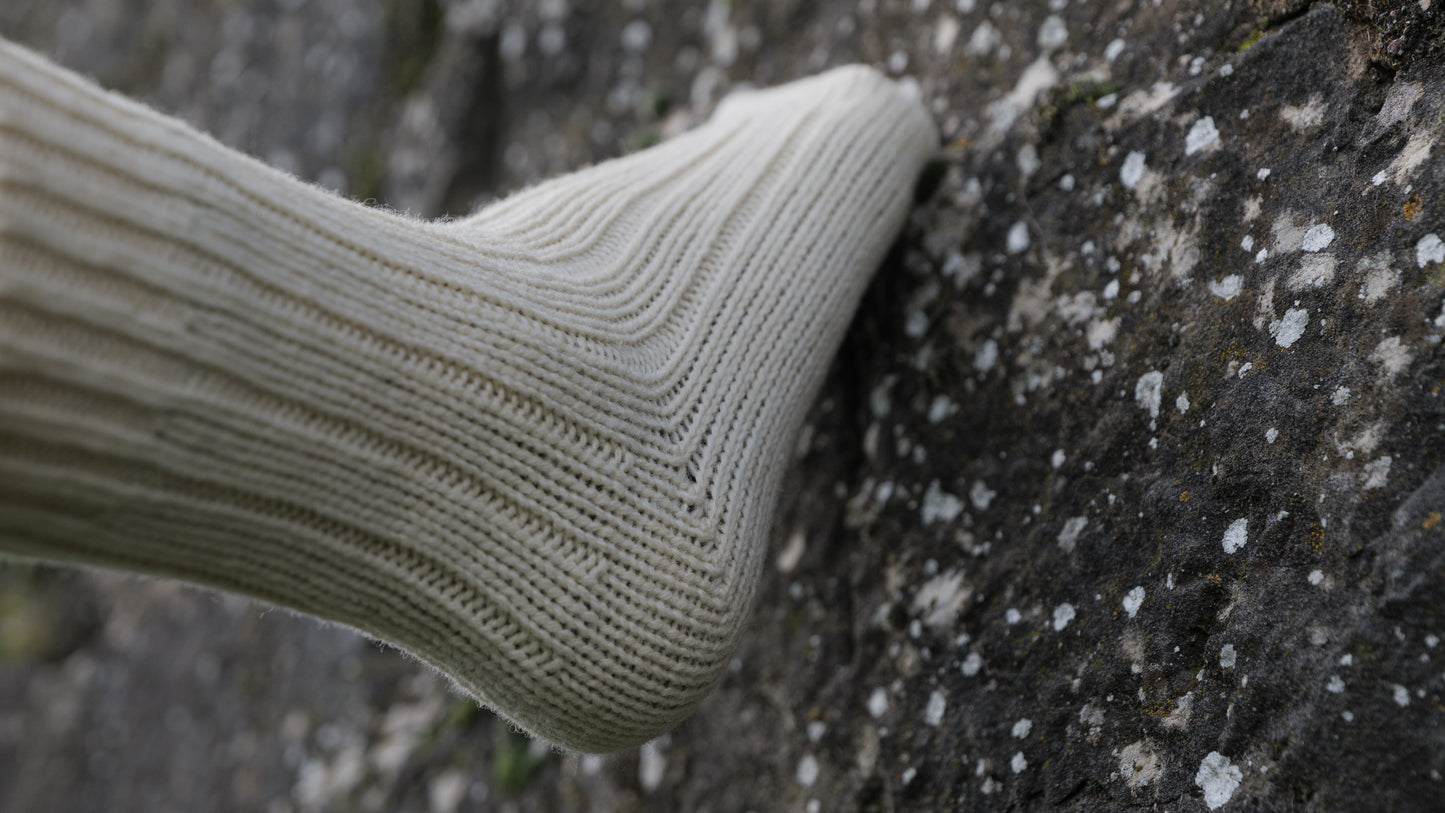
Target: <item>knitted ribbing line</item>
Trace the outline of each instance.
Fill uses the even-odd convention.
[[[682,721],[718,680],[735,649],[761,573],[773,504],[801,422],[867,282],[904,219],[915,177],[937,144],[922,106],[871,69],[852,67],[725,101],[709,123],[660,146],[533,187],[461,221],[422,222],[341,199],[236,153],[181,123],[102,90],[18,47],[0,42],[0,551],[17,556],[166,576],[233,592],[338,622],[411,652],[525,730],[569,749],[603,753],[642,743]]]

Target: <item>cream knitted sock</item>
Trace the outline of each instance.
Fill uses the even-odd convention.
[[[181,124],[102,90],[14,46],[0,43],[0,550],[15,555],[168,576],[239,593],[345,624],[410,651],[524,729],[568,748],[604,753],[640,743],[675,725],[709,692],[733,652],[758,580],[774,502],[795,434],[863,289],[905,216],[915,175],[936,145],[927,114],[874,71],[856,66],[726,101],[709,124],[656,148],[539,185],[459,222],[420,222],[337,198],[236,153]]]

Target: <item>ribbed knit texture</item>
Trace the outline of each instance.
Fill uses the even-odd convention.
[[[853,67],[726,101],[710,123],[667,144],[528,189],[463,221],[422,222],[346,201],[266,167],[173,120],[100,89],[18,47],[0,42],[0,549],[9,554],[167,576],[239,593],[351,626],[411,652],[527,731],[572,749],[604,753],[641,743],[680,722],[717,681],[736,647],[761,572],[772,510],[795,434],[868,280],[903,221],[916,173],[937,145],[923,109],[871,69]]]

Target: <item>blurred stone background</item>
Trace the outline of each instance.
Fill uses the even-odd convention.
[[[4,0],[0,32],[292,172],[347,195],[428,216],[455,215],[545,177],[649,145],[702,119],[730,87],[772,84],[856,60],[917,83],[947,146],[920,188],[920,205],[866,300],[800,446],[753,628],[720,689],[680,729],[637,751],[603,759],[557,754],[510,731],[416,664],[338,628],[170,583],[0,563],[0,811],[943,810],[1437,810],[1445,792],[1445,380],[1445,17],[1440,0],[1036,0],[709,0]]]

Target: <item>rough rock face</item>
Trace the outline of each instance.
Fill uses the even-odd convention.
[[[857,59],[915,78],[949,145],[904,236],[870,293],[801,445],[752,631],[720,690],[682,728],[637,752],[605,760],[550,754],[475,711],[427,672],[346,632],[175,585],[11,566],[0,571],[0,798],[4,810],[757,810],[1068,809],[1432,810],[1445,795],[1445,213],[1445,3],[1270,0],[978,3],[973,0],[506,2],[10,0],[0,9],[0,32],[199,124],[228,142],[336,189],[428,214],[461,213],[479,199],[655,140],[705,114],[731,83],[767,84]]]

